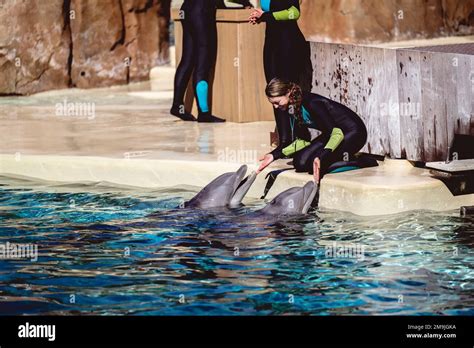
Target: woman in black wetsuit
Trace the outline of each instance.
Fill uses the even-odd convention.
[[[216,8],[225,8],[224,0],[185,0],[181,8],[180,14],[182,19],[183,31],[183,52],[182,57],[175,74],[173,103],[170,113],[185,121],[196,121],[193,115],[186,111],[184,105],[184,98],[188,83],[194,69],[193,83],[198,109],[198,122],[225,122],[225,120],[212,115],[209,108],[209,75],[215,63],[217,49]],[[245,6],[251,6],[248,0],[233,0],[233,2],[239,3]]]
[[[305,39],[298,26],[297,21],[300,16],[300,9],[299,0],[260,0],[261,9],[256,9],[252,13],[249,19],[252,24],[266,22],[266,29],[264,49],[264,67],[267,84],[275,77],[282,78],[297,83],[305,91],[311,91],[312,66],[310,58],[310,45]],[[287,146],[291,141],[290,127],[289,120],[285,112],[279,109],[275,109],[274,112],[279,138],[279,148],[281,149]]]
[[[268,85],[266,89],[266,95],[274,107],[285,113],[289,124],[292,143],[283,149],[277,148],[263,157],[258,173],[275,160],[284,157],[292,157],[294,166],[297,172],[307,172],[315,175],[315,181],[318,182],[325,173],[331,164],[341,161],[347,162],[364,146],[367,140],[367,130],[361,118],[348,107],[317,94],[302,91],[299,85],[289,81],[275,78]],[[319,129],[323,133],[311,141],[310,137],[309,128]]]

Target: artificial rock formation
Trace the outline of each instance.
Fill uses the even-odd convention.
[[[366,43],[385,42],[453,35],[459,35],[474,34],[474,0],[332,0],[302,0],[302,17],[299,23],[307,39],[311,41],[350,43]]]
[[[71,87],[79,87],[83,88],[109,86],[147,79],[151,67],[168,62],[169,22],[169,14],[170,0],[23,0],[5,0],[0,3],[0,94],[30,94],[46,90]]]
[[[69,30],[65,26],[63,8],[64,0],[50,0],[46,1],[36,0],[27,1],[5,0],[0,3],[0,94],[28,94],[43,90],[68,87],[68,66],[70,39]]]

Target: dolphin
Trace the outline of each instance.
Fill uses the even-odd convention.
[[[254,171],[248,176],[244,178],[247,171],[247,165],[242,165],[237,171],[223,174],[212,181],[206,186],[195,196],[189,201],[184,204],[184,208],[195,208],[206,209],[224,207],[236,208],[241,205],[242,200],[247,193],[256,178],[256,174]]]
[[[222,207],[235,208],[241,205],[243,199],[256,179],[257,174],[253,171],[249,176],[245,177],[247,170],[247,166],[243,165],[235,172],[224,173],[212,181],[206,186],[195,196],[189,201],[185,203],[184,208],[190,208],[209,209]],[[255,212],[256,215],[291,215],[306,214],[311,206],[318,189],[318,185],[311,181],[306,183],[303,187],[293,187],[283,192],[278,195],[262,209]]]
[[[279,194],[262,209],[255,212],[258,215],[268,215],[272,216],[279,215],[302,215],[306,214],[311,206],[318,189],[318,184],[311,181],[306,183],[303,187],[293,187],[284,191]]]

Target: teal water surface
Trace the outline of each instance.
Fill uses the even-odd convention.
[[[104,185],[56,185],[1,178],[0,183],[0,245],[30,244],[38,247],[38,259],[0,259],[0,315],[40,314],[153,315],[282,315],[286,314],[335,315],[441,315],[474,315],[474,220],[460,218],[457,211],[438,213],[420,211],[380,217],[367,218],[341,212],[316,211],[307,216],[289,219],[265,220],[249,217],[248,213],[265,205],[261,200],[246,200],[246,206],[236,210],[222,210],[206,212],[174,208],[195,194],[198,189],[186,187],[156,190],[144,190],[108,187]]]

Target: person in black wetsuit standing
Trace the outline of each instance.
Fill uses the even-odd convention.
[[[189,80],[193,72],[193,84],[197,102],[198,110],[197,122],[225,122],[225,120],[211,114],[209,106],[209,76],[211,71],[215,64],[217,52],[216,8],[225,8],[224,0],[185,0],[181,8],[180,15],[182,20],[183,30],[183,50],[182,57],[175,74],[173,103],[170,113],[185,121],[196,121],[195,117],[184,109],[184,98]],[[234,0],[233,2],[239,3],[245,6],[251,6],[248,0]]]
[[[266,89],[266,95],[274,107],[283,111],[288,119],[292,143],[284,148],[277,148],[262,158],[258,173],[275,160],[284,157],[292,157],[296,172],[307,172],[314,175],[316,183],[320,180],[331,164],[338,162],[346,162],[353,159],[353,155],[360,151],[367,141],[367,130],[363,121],[354,111],[343,105],[320,95],[308,92],[302,92],[300,86],[287,80],[275,78],[268,85]],[[312,140],[308,128],[318,129],[322,132],[316,139]]]
[[[311,91],[312,67],[310,55],[310,46],[298,26],[297,21],[300,17],[300,7],[299,0],[260,0],[261,9],[255,9],[250,16],[249,20],[253,24],[265,22],[266,26],[264,50],[264,67],[267,84],[274,78],[280,78],[297,83],[305,91]],[[282,149],[290,143],[291,139],[289,119],[284,111],[279,109],[275,109],[274,113],[279,139],[279,144],[278,148]]]

